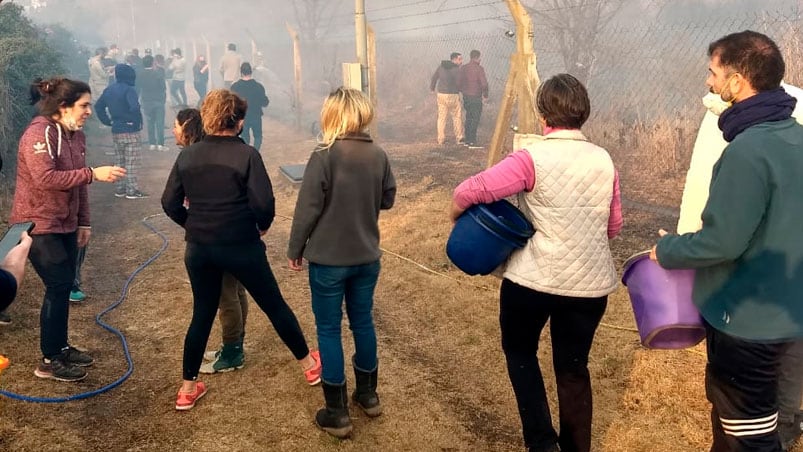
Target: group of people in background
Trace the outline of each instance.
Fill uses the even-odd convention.
[[[263,237],[276,215],[271,182],[258,149],[239,138],[244,130],[262,119],[248,113],[269,104],[263,89],[252,83],[250,64],[238,60],[231,45],[220,67],[226,87],[206,94],[199,109],[180,110],[172,126],[181,149],[160,198],[165,213],[185,230],[185,262],[193,297],[193,314],[184,342],[182,381],[174,408],[190,410],[208,391],[198,372],[214,373],[242,368],[247,307],[243,287],[254,299],[299,364],[307,384],[323,387],[324,407],[316,413],[316,425],[335,437],[351,435],[341,327],[344,302],[355,345],[353,402],[371,418],[380,415],[377,342],[372,316],[374,291],[380,271],[378,214],[394,205],[396,185],[387,154],[366,132],[375,115],[370,100],[359,91],[339,87],[326,98],[320,113],[321,136],[308,161],[297,201],[286,254],[289,269],[302,272],[306,258],[319,351],[311,350],[292,310],[285,302],[268,261]],[[706,322],[707,338],[706,395],[711,403],[712,451],[782,451],[792,444],[779,433],[779,421],[790,416],[779,410],[779,367],[783,357],[803,334],[803,244],[796,235],[803,223],[803,128],[792,117],[797,101],[780,86],[786,67],[777,45],[764,34],[747,31],[726,36],[710,44],[708,88],[726,104],[718,120],[727,146],[714,168],[700,229],[679,235],[663,233],[650,257],[666,268],[696,268],[694,300]],[[505,262],[499,298],[501,341],[528,451],[590,451],[592,443],[592,392],[588,361],[594,336],[618,281],[609,243],[623,228],[619,176],[608,151],[590,142],[580,130],[592,113],[587,88],[570,74],[558,74],[543,82],[534,96],[544,139],[457,185],[448,217],[455,222],[468,208],[514,196],[537,233]],[[19,141],[17,185],[10,221],[35,221],[29,258],[45,287],[40,325],[42,358],[35,371],[37,377],[66,381],[82,380],[95,359],[68,341],[69,294],[75,278],[78,248],[88,243],[91,233],[87,186],[94,181],[118,183],[117,194],[136,197],[139,187],[128,182],[137,165],[125,154],[142,124],[134,69],[121,63],[114,67],[115,82],[104,90],[96,104],[101,122],[110,124],[118,152],[118,166],[86,167],[83,126],[90,115],[92,89],[87,83],[60,78],[35,81],[31,94],[39,112]],[[488,90],[478,51],[471,51],[472,62],[462,67],[462,55],[455,53],[437,69],[430,88],[438,90],[438,143],[445,143],[445,116],[451,114],[457,143],[475,144],[476,123]],[[558,429],[553,424],[538,356],[540,336],[549,321],[559,412]],[[223,323],[223,343],[220,350],[204,353],[218,309]],[[467,128],[462,128],[462,108],[467,109]],[[240,81],[229,72],[236,62]],[[797,407],[803,381],[797,380]]]
[[[477,140],[477,131],[481,116],[483,105],[488,99],[488,83],[484,69],[480,63],[482,53],[478,50],[471,50],[469,63],[463,65],[463,58],[462,54],[455,52],[450,55],[450,59],[442,61],[431,78],[430,87],[431,92],[436,94],[437,108],[437,144],[442,145],[446,144],[446,122],[451,117],[455,142],[459,145],[464,145],[471,149],[482,149]],[[462,116],[465,109],[465,122]]]

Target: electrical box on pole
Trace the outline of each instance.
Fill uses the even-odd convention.
[[[358,63],[342,63],[342,78],[344,87],[359,90],[361,90],[362,84],[362,74],[361,65]]]

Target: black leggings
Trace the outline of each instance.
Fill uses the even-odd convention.
[[[33,235],[29,258],[35,270],[42,280],[46,288],[40,316],[40,344],[42,355],[49,359],[59,355],[68,343],[69,294],[75,278],[77,255],[77,232],[65,234],[53,234]]]
[[[294,314],[283,298],[267,259],[264,244],[260,241],[243,244],[209,245],[187,242],[185,254],[185,264],[191,283],[193,295],[193,316],[184,342],[183,375],[184,380],[196,380],[209,336],[217,311],[221,292],[223,273],[228,272],[243,285],[261,309],[268,317],[279,336],[297,360],[303,359],[309,352],[305,338]]]
[[[500,295],[500,321],[503,350],[507,361],[508,372],[516,397],[522,424],[525,443],[532,451],[554,451],[559,444],[561,452],[585,452],[590,451],[592,410],[592,395],[590,377],[587,366],[589,353],[595,332],[607,306],[607,296],[595,298],[580,298],[561,296],[539,292],[516,284],[506,279],[502,283]],[[550,334],[559,405],[559,418],[560,434],[556,433],[553,427],[537,354],[540,336],[548,319],[550,323]]]

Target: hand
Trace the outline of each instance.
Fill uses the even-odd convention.
[[[19,287],[22,282],[24,275],[25,264],[33,241],[27,232],[23,232],[19,244],[12,248],[0,264],[0,268],[7,271],[13,275]]]
[[[449,216],[452,223],[455,223],[465,210],[458,206],[456,202],[453,201],[450,209]]]
[[[289,259],[288,257],[288,266],[290,270],[297,271],[301,271],[303,268],[302,264],[303,262],[303,258]]]
[[[650,259],[656,262],[658,262],[657,253],[657,245],[654,245],[651,250],[650,253]],[[667,231],[663,229],[659,229],[658,233],[659,237],[663,237],[667,235],[668,233]]]
[[[91,229],[87,228],[83,228],[79,227],[77,234],[77,244],[79,248],[85,247],[88,243],[91,235]]]
[[[100,167],[92,168],[93,179],[103,182],[115,182],[126,175],[126,169],[121,167],[113,166],[104,166]]]

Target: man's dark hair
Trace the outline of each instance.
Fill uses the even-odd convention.
[[[59,107],[72,107],[80,98],[84,94],[91,93],[89,85],[82,81],[68,79],[60,77],[56,77],[50,79],[44,80],[40,78],[35,79],[30,87],[31,104],[36,106],[40,115],[49,117],[60,112]]]
[[[173,54],[180,57],[181,55],[182,57],[182,52],[180,48],[176,48],[173,50]]]
[[[781,53],[776,43],[766,35],[749,30],[725,36],[711,43],[708,49],[709,58],[718,57],[720,65],[740,74],[749,81],[752,87],[759,92],[775,89],[779,87],[785,73],[785,64]]]
[[[152,68],[154,63],[154,57],[151,55],[146,55],[146,56],[142,58],[142,63],[144,68]]]
[[[541,84],[536,95],[536,107],[538,111],[545,120],[547,125],[551,127],[577,129],[581,128],[590,115],[590,100],[586,89],[579,80],[569,74],[557,74]]]
[[[246,62],[243,62],[240,67],[240,71],[241,75],[245,76],[249,76],[252,75],[252,67],[250,63]]]
[[[236,51],[236,45],[233,43],[229,43],[227,47],[229,51]]]
[[[457,52],[454,52],[450,54],[450,60],[453,60],[458,57],[461,56],[461,53]]]
[[[470,55],[470,59],[475,60],[481,57],[481,52],[478,50],[471,50]]]

